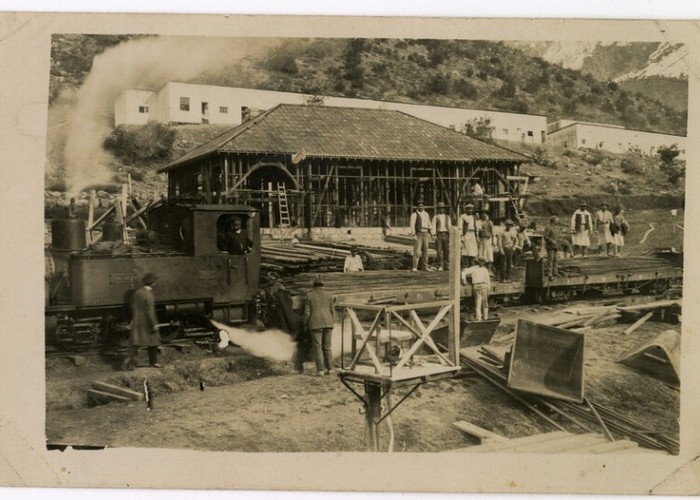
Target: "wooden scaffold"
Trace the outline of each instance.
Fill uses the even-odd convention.
[[[397,407],[424,383],[452,377],[460,371],[459,344],[460,324],[460,232],[453,228],[450,233],[450,248],[449,299],[415,304],[397,305],[373,305],[349,303],[341,303],[344,313],[342,336],[344,342],[346,325],[349,321],[352,338],[351,359],[349,366],[345,366],[344,355],[339,376],[341,382],[364,404],[367,445],[369,451],[379,451],[379,425],[390,417]],[[449,326],[448,346],[446,352],[433,340],[432,335],[442,320],[447,317]],[[392,399],[392,391],[403,387],[411,388],[395,405]],[[435,314],[426,325],[418,312]],[[393,450],[393,432],[390,424],[389,452]],[[363,384],[364,396],[357,391],[354,384]],[[371,317],[371,322],[367,328],[360,319]]]

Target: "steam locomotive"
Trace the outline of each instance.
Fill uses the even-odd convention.
[[[208,319],[234,324],[255,321],[255,303],[260,263],[260,227],[258,210],[245,206],[162,201],[146,210],[143,218],[145,227],[136,234],[134,240],[125,245],[123,224],[108,222],[102,225],[102,239],[88,247],[85,220],[71,216],[53,219],[51,223],[52,242],[46,251],[45,298],[46,344],[78,349],[94,345],[122,345],[128,340],[131,316],[131,296],[141,284],[141,278],[149,271],[159,278],[154,287],[157,317],[165,325],[160,328],[161,341],[167,342],[179,337],[210,336],[212,327]],[[240,220],[250,240],[250,249],[241,255],[230,254],[222,243],[222,236],[229,228],[234,217]]]

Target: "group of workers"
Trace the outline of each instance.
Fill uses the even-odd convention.
[[[475,212],[475,205],[470,202],[464,205],[464,212],[460,216],[456,225],[461,231],[461,263],[467,267],[472,266],[478,259],[482,260],[487,268],[491,269],[497,260],[498,264],[497,270],[502,281],[510,281],[515,264],[521,262],[523,253],[532,247],[530,237],[534,235],[535,225],[526,226],[520,223],[517,228],[511,219],[504,220],[505,229],[497,233],[487,211]],[[425,210],[423,201],[418,201],[417,208],[410,218],[410,231],[414,238],[414,246],[412,271],[435,269],[441,271],[449,269],[449,231],[453,225],[450,215],[446,213],[447,206],[441,201],[437,206],[437,214],[431,219]],[[427,262],[428,248],[431,240],[435,241],[437,252],[436,267],[430,267]]]
[[[546,271],[549,278],[558,276],[558,262],[560,251],[565,258],[581,256],[585,257],[592,238],[596,235],[600,255],[619,257],[630,227],[624,216],[624,211],[621,206],[610,212],[608,203],[602,203],[594,215],[590,213],[586,202],[581,202],[578,209],[572,214],[569,231],[561,229],[558,216],[549,216],[547,227],[538,235],[535,221],[528,224],[521,221],[517,226],[508,218],[503,223],[503,230],[496,232],[487,212],[475,213],[475,204],[467,202],[455,226],[461,231],[461,254],[462,280],[465,285],[470,282],[473,287],[477,320],[488,319],[488,294],[491,284],[491,274],[498,274],[501,282],[510,282],[513,268],[523,266],[523,255],[530,251],[535,260],[546,259]],[[424,270],[447,270],[449,265],[449,231],[453,224],[443,202],[438,203],[436,215],[431,219],[420,200],[410,220],[410,232],[414,236],[413,271]],[[427,266],[428,247],[431,240],[435,241],[437,253],[436,267]]]

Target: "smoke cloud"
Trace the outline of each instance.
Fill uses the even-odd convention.
[[[113,126],[114,99],[125,89],[145,89],[157,91],[169,81],[188,81],[200,75],[234,63],[267,44],[258,39],[191,37],[154,37],[128,41],[109,49],[94,58],[91,71],[72,100],[74,104],[67,114],[63,165],[67,190],[74,193],[92,184],[109,182],[113,173],[107,168],[112,158],[101,147]]]

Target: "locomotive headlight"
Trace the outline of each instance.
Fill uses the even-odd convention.
[[[256,216],[257,215],[257,211],[250,210],[248,214],[251,218]]]

